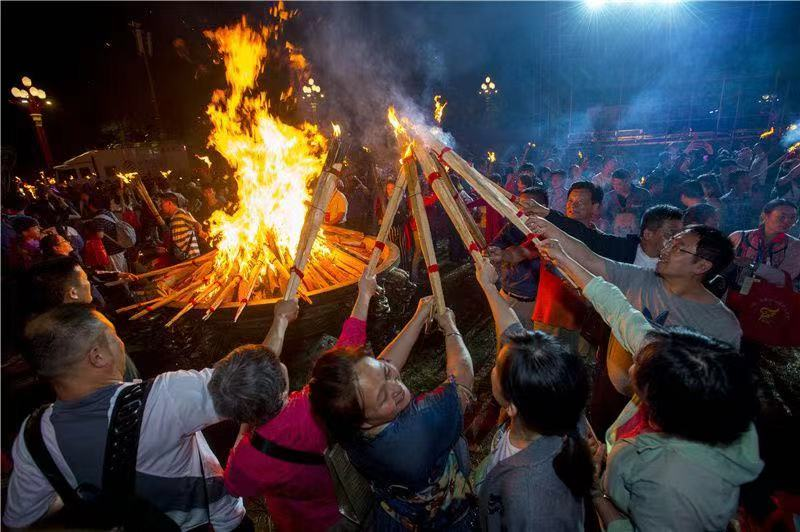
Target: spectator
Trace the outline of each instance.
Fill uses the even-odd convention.
[[[679,194],[679,187],[681,183],[691,178],[689,171],[689,167],[691,163],[690,157],[686,155],[682,155],[678,157],[669,173],[665,176],[664,183],[663,200],[667,203],[680,207]]]
[[[566,209],[566,204],[568,196],[568,189],[566,186],[566,173],[560,169],[556,169],[551,172],[550,177],[550,183],[547,191],[547,195],[549,199],[549,206],[554,209],[560,212],[564,212]]]
[[[105,225],[95,219],[87,221],[84,225],[84,229],[86,236],[82,257],[83,264],[92,269],[97,270],[109,270],[114,267],[108,254],[103,240],[104,236],[103,228]]]
[[[333,225],[340,225],[347,222],[348,206],[348,201],[343,192],[342,191],[344,185],[342,181],[338,180],[336,189],[326,209],[325,216],[325,223]]]
[[[49,259],[35,266],[30,273],[30,288],[31,312],[39,314],[63,304],[73,303],[86,304],[93,302],[92,289],[87,275],[77,260],[70,256],[62,256]]]
[[[529,330],[533,329],[532,317],[538,291],[540,266],[537,253],[525,244],[525,235],[510,222],[505,225],[501,231],[488,247],[488,253],[494,264],[500,266],[501,276],[501,295],[514,311],[525,328]],[[544,190],[533,187],[525,190],[520,198],[524,210],[530,215],[534,212],[529,206],[535,203],[547,205],[548,197]]]
[[[708,173],[697,177],[703,191],[703,199],[705,203],[707,203],[717,209],[721,209],[722,205],[719,198],[722,196],[722,190],[716,175]]]
[[[592,468],[590,455],[583,437],[579,435],[578,425],[589,394],[588,376],[583,361],[545,333],[526,331],[495,287],[497,274],[488,261],[478,265],[477,278],[488,299],[494,318],[499,345],[496,363],[491,374],[492,394],[508,415],[509,422],[502,425],[495,436],[490,453],[477,469],[475,477],[480,501],[481,522],[483,530],[574,530],[583,528],[584,514],[582,498],[587,495],[592,481]]]
[[[453,313],[447,309],[436,316],[444,332],[446,345],[446,372],[450,380],[433,391],[413,397],[400,378],[400,373],[432,309],[432,298],[423,298],[414,316],[397,338],[375,360],[365,349],[335,349],[322,355],[316,362],[310,383],[310,398],[314,414],[323,420],[332,438],[344,448],[354,466],[372,485],[378,504],[373,525],[375,530],[398,530],[412,528],[431,530],[471,530],[471,518],[476,512],[467,498],[471,491],[467,481],[470,466],[466,444],[462,437],[464,411],[474,399],[472,394],[473,376],[471,358],[456,327]]]
[[[661,252],[655,271],[606,259],[594,253],[582,243],[542,218],[534,217],[528,219],[529,226],[535,233],[559,240],[568,254],[594,275],[598,275],[619,287],[635,307],[658,326],[686,326],[738,348],[743,333],[735,316],[704,284],[727,268],[733,258],[732,245],[718,230],[703,226],[692,226],[673,236]],[[609,376],[616,389],[621,393],[630,395],[628,370],[631,364],[631,354],[614,346],[608,351],[607,360]]]
[[[592,183],[605,192],[611,188],[611,178],[613,173],[617,168],[617,163],[616,159],[612,157],[609,157],[604,160],[600,171],[592,177]]]
[[[168,253],[173,261],[180,262],[194,258],[200,255],[199,239],[205,235],[198,222],[186,211],[178,207],[179,200],[173,191],[161,194],[160,208],[161,212],[168,221],[170,233],[170,243]]]
[[[764,142],[759,142],[754,145],[753,152],[754,157],[749,168],[749,174],[753,185],[762,189],[765,187],[768,167],[768,161],[766,145]]]
[[[311,412],[308,384],[296,392],[289,392],[288,371],[279,358],[282,347],[279,343],[288,324],[297,315],[297,302],[277,304],[272,329],[263,344],[239,347],[217,363],[208,389],[218,412],[242,424],[242,434],[229,458],[225,473],[226,485],[232,494],[247,497],[264,496],[273,522],[280,531],[301,530],[310,532],[329,530],[340,518],[334,487],[323,458],[327,444],[324,432]],[[370,302],[377,288],[375,277],[362,277],[359,283],[359,294],[350,317],[344,324],[336,349],[363,347],[366,341],[366,320]]]
[[[736,171],[741,169],[735,160],[727,158],[719,159],[718,165],[719,171],[719,179],[718,181],[721,185],[721,189],[729,184],[729,180],[730,174]]]
[[[663,195],[665,174],[659,170],[655,170],[647,176],[645,183],[645,187],[651,196],[651,200],[655,203],[661,203]]]
[[[685,208],[688,208],[703,203],[704,199],[704,192],[703,187],[698,180],[687,180],[679,185],[678,189],[680,202]]]
[[[750,273],[782,287],[785,283],[785,273],[795,283],[800,277],[800,241],[787,234],[797,221],[798,215],[797,205],[785,199],[776,199],[767,203],[762,209],[761,222],[758,228],[744,231],[736,231],[729,236],[735,251],[735,263],[745,276]]]
[[[724,232],[728,233],[748,227],[752,227],[755,223],[755,213],[751,191],[752,185],[751,179],[747,171],[741,170],[737,170],[729,176],[730,191],[719,199],[722,203],[721,216],[721,225]]]
[[[202,187],[201,194],[201,204],[198,213],[198,217],[199,221],[204,222],[208,221],[213,213],[218,210],[223,210],[225,206],[226,202],[225,198],[217,194],[216,190],[212,184],[208,183]]]
[[[606,530],[724,530],[738,510],[740,486],[754,480],[763,468],[758,449],[758,439],[753,422],[758,407],[755,384],[749,362],[731,346],[686,329],[658,330],[629,303],[616,287],[592,275],[560,248],[557,242],[546,241],[539,248],[543,254],[558,261],[612,328],[613,332],[636,357],[630,372],[638,400],[629,403],[607,434],[608,459],[604,473],[593,494],[594,504]],[[606,453],[598,447],[597,470],[601,470]]]
[[[599,219],[604,195],[602,189],[587,181],[580,181],[573,184],[569,190],[565,213],[568,217],[581,223],[588,227],[593,227],[595,221]]]
[[[10,226],[16,236],[11,241],[8,254],[9,265],[11,270],[20,271],[28,270],[41,257],[40,240],[42,238],[41,229],[39,223],[35,218],[24,215],[18,215],[10,218]]]
[[[88,226],[87,230],[90,234],[87,238],[86,246],[90,245],[88,240],[92,238],[99,238],[110,262],[109,265],[94,264],[93,261],[86,260],[86,250],[84,250],[84,261],[91,267],[102,269],[113,269],[124,272],[128,271],[127,260],[125,256],[125,249],[118,240],[118,219],[110,210],[109,198],[104,194],[97,193],[90,197],[88,205],[92,223]],[[90,253],[97,253],[97,257],[101,257],[97,244],[94,243],[95,251]]]
[[[618,169],[611,175],[611,184],[612,190],[604,195],[602,209],[604,217],[613,225],[617,223],[617,217],[624,215],[634,220],[633,234],[638,232],[638,222],[651,200],[650,195],[648,191],[632,183],[630,173],[624,169]],[[618,237],[629,233],[615,233]]]
[[[50,233],[43,237],[40,242],[40,247],[43,259],[49,259],[57,257],[66,257],[73,253],[73,248],[69,240],[66,239],[58,233]]]
[[[666,151],[659,153],[658,159],[658,163],[653,172],[657,171],[663,173],[665,176],[671,170],[672,164],[672,158],[670,153]]]
[[[686,227],[697,224],[707,226],[715,229],[719,229],[720,221],[719,211],[711,205],[706,203],[700,203],[687,208],[683,215],[683,223]]]
[[[49,380],[57,396],[56,402],[46,408],[41,418],[42,432],[48,452],[71,488],[81,484],[84,492],[101,490],[109,419],[115,403],[131,384],[122,384],[125,349],[112,324],[99,313],[82,305],[63,305],[35,318],[26,327],[31,365],[40,377]],[[135,493],[186,530],[208,523],[216,530],[225,531],[249,524],[241,499],[231,497],[224,488],[221,469],[200,430],[223,419],[214,409],[207,387],[213,370],[181,371],[165,373],[148,382],[138,443]],[[58,507],[60,502],[53,487],[33,460],[26,436],[17,436],[12,451],[15,466],[10,480],[3,522],[8,527],[28,527]]]

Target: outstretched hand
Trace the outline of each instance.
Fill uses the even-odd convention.
[[[529,216],[525,223],[530,230],[541,238],[555,238],[559,236],[559,229],[549,221],[539,216]]]
[[[476,261],[476,277],[479,283],[483,287],[494,286],[498,280],[498,275],[497,271],[488,258],[485,258],[479,261]]]
[[[437,323],[442,330],[446,334],[457,331],[454,312],[449,308],[445,308],[444,311],[436,315],[436,319]]]
[[[358,281],[359,296],[360,295],[368,298],[372,298],[376,293],[378,288],[376,277],[374,273],[368,276],[366,269]]]
[[[287,301],[285,300],[280,300],[275,304],[274,313],[275,318],[284,318],[290,323],[294,321],[298,317],[299,311],[299,306],[298,299],[294,298]]]
[[[537,247],[541,256],[556,266],[565,262],[569,258],[558,240],[550,238],[547,238],[536,243]]]
[[[427,321],[432,313],[434,306],[434,299],[432,295],[431,295],[420,298],[417,308],[415,312],[414,317],[419,319],[423,321]]]

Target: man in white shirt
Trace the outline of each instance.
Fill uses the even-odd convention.
[[[108,429],[113,410],[121,391],[132,384],[121,382],[125,364],[125,347],[111,323],[101,314],[87,306],[74,304],[58,307],[37,317],[28,324],[25,331],[29,346],[29,361],[39,377],[49,380],[58,400],[44,411],[40,424],[45,447],[68,484],[73,488],[101,490]],[[202,429],[223,419],[215,410],[207,386],[213,373],[212,369],[166,372],[153,380],[143,413],[136,464],[135,485],[136,495],[153,505],[185,531],[209,524],[217,531],[242,530],[253,525],[246,517],[242,499],[230,495],[224,487],[222,468],[203,437]],[[61,509],[63,504],[58,494],[36,464],[22,430],[12,448],[13,467],[2,523],[11,528],[25,528]],[[282,337],[284,330],[274,332]]]

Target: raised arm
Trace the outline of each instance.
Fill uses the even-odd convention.
[[[506,301],[502,297],[497,289],[496,284],[498,278],[497,271],[488,259],[483,259],[485,260],[476,262],[476,275],[478,282],[485,294],[491,310],[495,324],[496,336],[499,341],[504,332],[510,327],[514,325],[521,326],[520,320],[516,314]]]
[[[581,289],[584,295],[592,304],[602,318],[611,328],[612,332],[626,350],[635,356],[647,342],[647,336],[655,329],[640,311],[635,309],[616,286],[592,274],[565,251],[557,240],[547,239],[537,244],[540,252],[543,257],[551,261]]]
[[[449,308],[435,317],[445,336],[446,352],[446,369],[448,377],[452,377],[456,384],[460,385],[472,391],[474,380],[474,374],[471,356],[464,343],[463,338],[457,328],[455,321],[454,313]],[[462,407],[466,406],[462,402]]]
[[[560,242],[565,252],[592,274],[605,277],[606,273],[606,259],[591,251],[585,244],[574,238],[548,221],[540,217],[534,216],[528,218],[526,225],[535,233],[546,239],[554,239]]]
[[[276,303],[274,309],[274,317],[270,328],[262,344],[268,349],[280,357],[282,349],[286,330],[289,324],[297,318],[299,310],[298,299],[292,299],[288,301],[281,300]]]
[[[400,333],[385,348],[378,358],[390,361],[398,370],[402,370],[409,356],[412,349],[425,325],[428,320],[433,307],[433,296],[427,296],[420,299],[416,312]]]
[[[358,347],[363,346],[366,342],[366,324],[370,302],[377,291],[377,282],[374,274],[367,276],[367,271],[365,270],[358,283],[358,295],[349,318],[344,323],[335,348]]]

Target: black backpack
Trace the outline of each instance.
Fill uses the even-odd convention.
[[[82,483],[76,488],[72,488],[57,466],[46,446],[41,431],[41,419],[44,412],[50,405],[41,406],[29,417],[24,430],[25,443],[36,464],[64,502],[64,508],[58,516],[67,528],[96,529],[108,529],[122,526],[125,530],[180,531],[180,527],[164,513],[148,501],[135,494],[136,466],[140,432],[145,405],[152,384],[152,380],[124,387],[115,403],[108,431],[103,465],[102,488]]]

